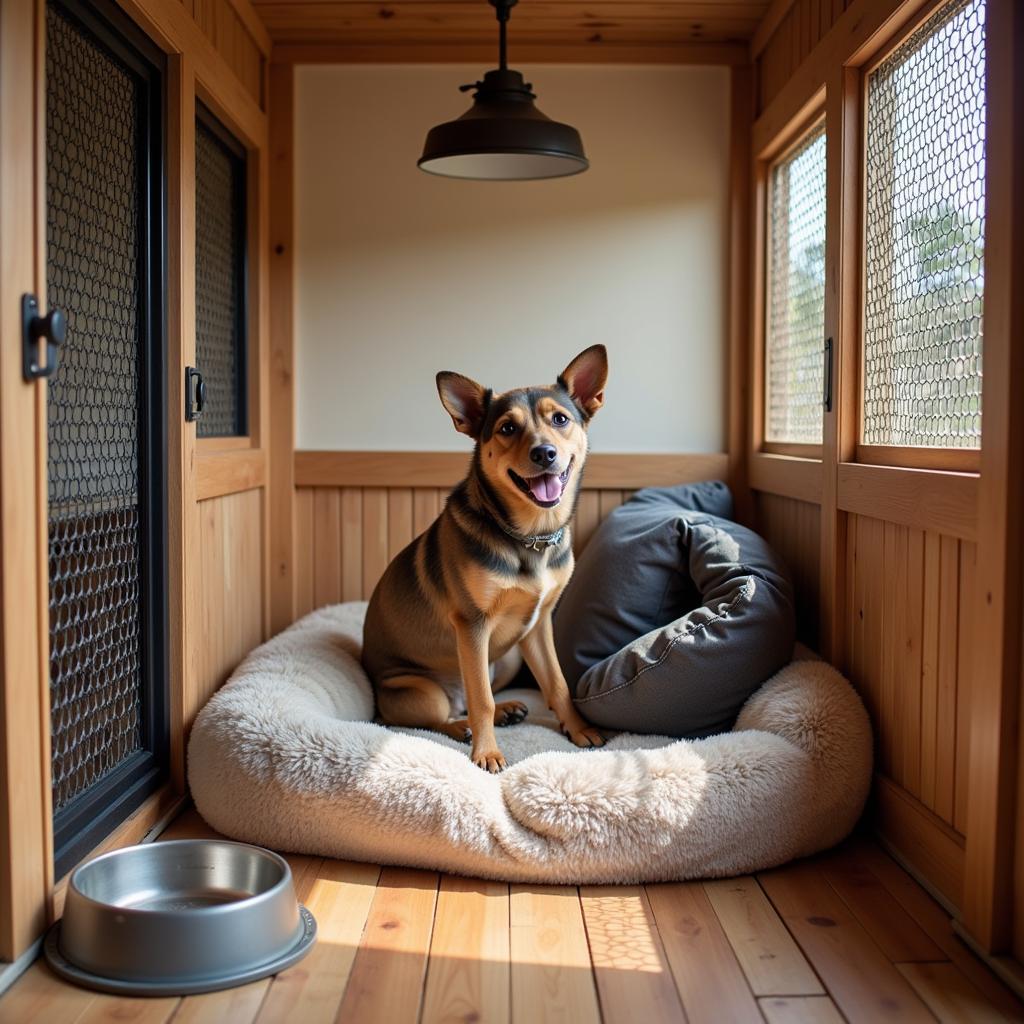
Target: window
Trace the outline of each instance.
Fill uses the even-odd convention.
[[[954,448],[980,447],[983,322],[985,183],[984,0],[962,0],[943,7],[867,77],[862,442],[871,445]]]
[[[246,156],[244,148],[202,104],[197,109],[196,146],[196,364],[206,384],[208,401],[196,428],[199,437],[239,436],[247,434],[246,395]]]
[[[766,333],[766,412],[765,435],[767,442],[817,444],[822,442],[823,347],[825,263],[825,130],[823,124],[812,131],[789,155],[771,168],[768,203],[768,303]]]

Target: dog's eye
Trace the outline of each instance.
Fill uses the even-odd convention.
[[[552,421],[555,426],[565,426],[569,421],[569,417],[565,414],[561,412],[555,412],[552,418]]]
[[[499,428],[498,433],[506,437],[511,436],[516,433],[517,427],[514,421],[505,421]]]

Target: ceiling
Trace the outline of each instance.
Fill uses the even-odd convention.
[[[769,6],[769,0],[555,0],[521,0],[512,12],[509,34],[510,59],[514,61],[518,45],[524,54],[556,47],[607,49],[642,47],[675,47],[694,44],[747,43]],[[495,12],[486,0],[300,0],[252,0],[277,45],[305,47],[386,45],[420,49],[495,44],[496,34]]]

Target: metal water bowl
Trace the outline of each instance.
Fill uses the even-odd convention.
[[[63,918],[48,933],[44,951],[53,970],[69,980],[105,991],[128,994],[185,995],[240,985],[283,970],[303,957],[315,940],[316,925],[311,913],[297,903],[290,867],[280,855],[255,846],[225,841],[196,839],[152,843],[110,852],[76,868],[69,881]]]

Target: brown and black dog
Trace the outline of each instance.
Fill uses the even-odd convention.
[[[372,594],[364,629],[363,665],[374,685],[379,715],[386,724],[437,730],[462,741],[472,739],[472,762],[493,773],[507,765],[496,743],[494,726],[519,723],[528,709],[518,701],[495,703],[493,691],[509,683],[524,658],[564,731],[577,746],[602,746],[605,738],[576,711],[553,647],[551,613],[574,568],[569,521],[573,513],[588,448],[587,427],[601,405],[608,371],[605,347],[596,344],[578,355],[551,386],[524,388],[496,394],[458,373],[437,374],[438,393],[456,428],[476,441],[468,476],[453,490],[440,517],[392,561]],[[448,721],[453,713],[461,713],[463,693],[467,719]]]

